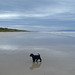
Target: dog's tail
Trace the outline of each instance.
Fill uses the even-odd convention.
[[[41,63],[42,60],[39,53],[38,53],[40,61]]]
[[[38,55],[40,56],[39,52]]]

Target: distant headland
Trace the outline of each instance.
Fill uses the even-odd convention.
[[[0,28],[0,32],[30,32],[32,31],[22,30],[14,29],[8,28]]]

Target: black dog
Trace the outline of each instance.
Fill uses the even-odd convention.
[[[38,59],[41,63],[42,60],[40,56],[40,54],[36,55],[35,56],[32,52],[30,55],[31,58],[32,56],[33,63],[36,62],[38,62]]]

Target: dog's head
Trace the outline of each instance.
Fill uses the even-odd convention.
[[[35,55],[31,53],[30,56],[31,57],[33,57]]]

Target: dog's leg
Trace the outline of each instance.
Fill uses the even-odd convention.
[[[33,57],[33,62],[34,64],[35,60]]]
[[[40,59],[39,57],[40,61],[41,63],[42,61],[41,57]]]
[[[38,63],[38,59],[36,59],[37,64]]]

